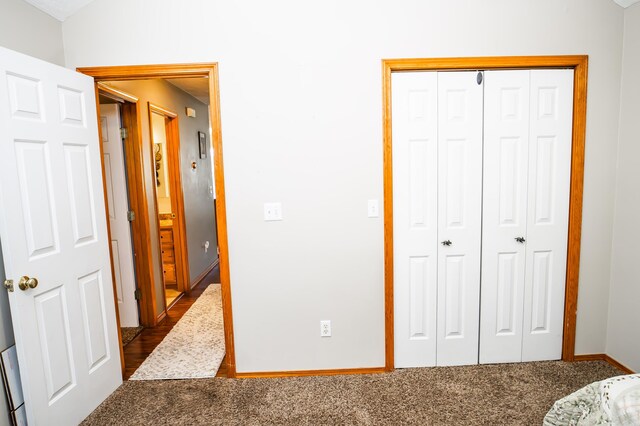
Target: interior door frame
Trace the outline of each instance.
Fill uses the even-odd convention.
[[[123,145],[124,153],[128,195],[131,211],[136,212],[147,211],[147,199],[143,184],[144,174],[141,146],[141,120],[140,115],[141,107],[139,98],[120,90],[101,83],[96,83],[97,114],[100,115],[100,107],[99,96],[103,95],[121,102],[122,125],[127,131]],[[131,232],[134,255],[135,272],[137,288],[141,289],[138,302],[141,326],[156,326],[156,302],[153,287],[153,269],[151,252],[150,225],[147,215],[140,215],[131,222]],[[102,153],[102,135],[100,145]],[[102,163],[104,176],[104,162]],[[110,237],[110,227],[108,231]]]
[[[393,236],[393,182],[392,155],[391,76],[393,72],[416,71],[494,70],[507,69],[544,69],[563,68],[574,69],[571,168],[568,237],[563,333],[562,346],[562,361],[575,361],[575,342],[582,217],[587,88],[588,55],[569,55],[565,56],[517,56],[495,57],[438,58],[382,59],[383,115],[383,164],[384,198],[384,240],[385,336],[385,371],[394,370],[394,281]]]
[[[124,139],[123,147],[124,153],[124,165],[127,177],[126,181],[128,196],[130,203],[130,209],[138,212],[136,191],[140,191],[135,184],[131,184],[131,180],[136,178],[135,144],[131,142],[136,139],[139,131],[139,122],[138,118],[139,104],[138,98],[114,88],[101,84],[95,84],[95,95],[97,116],[100,117],[100,96],[104,96],[119,102],[121,109],[121,127],[129,129]],[[117,295],[115,268],[113,260],[113,252],[110,245],[109,251],[114,291],[119,347],[121,362],[121,371],[125,372],[124,350],[122,344],[122,336]],[[141,320],[149,312],[155,312],[155,299],[152,294],[146,294],[143,287],[137,301],[138,309]],[[145,250],[149,250],[150,244],[141,240],[142,234],[134,232],[133,227],[139,225],[132,223],[131,235],[133,252],[141,253]],[[145,270],[143,263],[147,257],[140,255],[133,258],[135,266],[135,275],[138,286],[141,281],[149,278],[144,274]],[[98,128],[102,175],[106,176],[105,170],[102,126],[98,125]],[[107,182],[103,177],[103,190],[106,208],[109,208],[107,192]],[[110,222],[107,220],[107,232],[109,240],[111,240],[111,233]]]
[[[123,80],[163,79],[193,77],[207,77],[209,83],[210,109],[210,120],[212,131],[212,144],[214,151],[214,177],[216,193],[216,207],[220,273],[227,369],[227,376],[231,378],[236,377],[235,353],[233,327],[232,305],[229,266],[229,255],[226,210],[221,122],[218,69],[218,63],[198,63],[194,64],[171,64],[89,67],[76,68],[78,72],[88,75],[94,78],[97,90],[101,82]],[[142,235],[149,236],[148,215],[148,197],[144,191],[139,191],[135,196],[141,217],[137,225],[143,225],[147,216],[147,233]],[[135,136],[136,142],[135,153],[141,156],[136,170],[142,172],[142,146],[140,130]],[[153,280],[142,282],[145,287],[142,292],[149,291],[153,296]],[[151,271],[151,256],[149,252],[147,270]],[[136,126],[141,129],[139,113]],[[152,315],[154,323],[156,315]],[[148,243],[147,250],[152,246]]]
[[[190,277],[188,265],[188,251],[186,235],[186,225],[180,161],[180,140],[178,114],[168,109],[148,101],[150,141],[150,148],[153,153],[153,133],[152,114],[155,113],[164,117],[165,122],[166,146],[167,158],[166,163],[169,173],[169,187],[172,210],[176,215],[174,220],[178,223],[173,225],[174,237],[174,250],[176,262],[176,274],[178,290],[182,293],[188,292],[190,288]],[[164,310],[158,318],[158,322],[163,318],[170,307],[166,303],[166,296],[165,294]],[[157,191],[154,191],[153,198],[157,209]],[[158,219],[156,232],[160,233],[160,224]],[[162,253],[161,243],[158,238],[159,253]],[[155,181],[155,169],[152,169],[152,177]],[[166,291],[163,276],[163,292]],[[173,300],[172,305],[180,298]],[[160,256],[161,265],[162,269],[162,256]]]

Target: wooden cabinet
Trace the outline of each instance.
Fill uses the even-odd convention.
[[[162,226],[160,229],[160,237],[162,261],[163,271],[165,286],[170,285],[177,285],[176,268],[175,254],[173,232],[172,226]]]

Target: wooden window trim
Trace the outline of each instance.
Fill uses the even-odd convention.
[[[228,377],[236,377],[231,290],[229,268],[229,256],[223,158],[223,150],[221,134],[221,118],[220,107],[218,67],[218,63],[203,63],[199,64],[180,64],[92,67],[77,68],[77,71],[93,77],[97,88],[99,83],[104,81],[152,79],[161,78],[208,77],[210,98],[210,119],[212,130],[212,141],[214,152],[214,163],[215,171],[214,176],[216,192],[216,207],[222,298],[225,341]],[[146,195],[137,193],[137,198],[141,201],[146,200]],[[140,209],[141,216],[146,216],[147,209]],[[149,253],[149,263],[151,258]]]
[[[569,219],[564,316],[562,348],[562,361],[575,361],[575,343],[582,218],[587,89],[588,55],[572,55],[570,56],[522,56],[500,57],[439,58],[387,59],[382,61],[383,115],[383,160],[384,206],[385,324],[385,368],[388,372],[394,369],[394,347],[393,216],[392,146],[391,87],[391,76],[392,72],[413,71],[480,70],[510,69],[570,68],[574,70],[574,84]]]

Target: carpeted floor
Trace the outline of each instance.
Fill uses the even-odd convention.
[[[126,382],[84,421],[84,425],[330,425],[539,425],[554,401],[592,382],[623,373],[602,361],[568,363],[553,362],[430,368],[397,370],[387,374],[261,379],[214,379]]]
[[[122,345],[125,346],[129,343],[142,331],[144,327],[143,326],[139,326],[137,327],[121,327],[122,341]]]

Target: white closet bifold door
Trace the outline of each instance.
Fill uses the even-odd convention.
[[[522,361],[561,359],[563,327],[569,204],[573,98],[573,70],[532,70],[531,74],[530,91],[529,171],[526,256],[523,341],[522,346]]]
[[[481,299],[480,363],[517,362],[521,361],[525,267],[525,247],[526,231],[529,125],[529,70],[485,71],[485,109],[483,191],[483,221]]]
[[[485,120],[483,206],[481,328],[479,363],[513,362],[556,359],[561,358],[567,244],[571,149],[573,70],[525,70],[521,71],[493,71],[485,73]]]
[[[477,72],[438,72],[438,240],[439,244],[438,253],[437,365],[453,365],[476,364],[478,360],[481,222],[482,161],[483,92],[482,85],[476,81]]]
[[[395,368],[409,367],[432,366],[436,365],[437,246],[437,74],[433,72],[392,73],[393,165],[394,293],[394,326]]]

